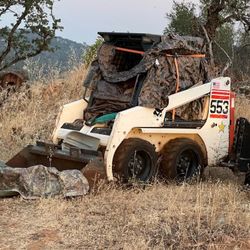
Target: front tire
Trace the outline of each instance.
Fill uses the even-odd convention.
[[[144,140],[136,138],[133,138],[124,140],[117,150],[114,157],[114,174],[120,179],[124,182],[128,182],[130,180],[145,182],[152,180],[156,173],[157,161],[158,156],[155,151],[155,147],[150,143]]]
[[[190,139],[184,138],[179,138],[170,141],[163,149],[163,155],[160,168],[161,172],[166,179],[174,179],[180,182],[188,181],[193,179],[197,180],[201,176],[205,166],[205,158],[203,153],[199,145],[194,141]]]

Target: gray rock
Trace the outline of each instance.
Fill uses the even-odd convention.
[[[79,170],[66,170],[61,172],[54,168],[48,168],[44,166],[40,165],[34,166],[27,168],[12,168],[2,164],[0,166],[0,197],[6,197],[14,195],[19,194],[26,199],[36,199],[42,197],[52,197],[60,195],[64,197],[71,197],[82,196],[87,194],[89,190],[89,184],[87,180]]]

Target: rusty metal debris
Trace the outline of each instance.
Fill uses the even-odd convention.
[[[28,80],[28,78],[27,74],[23,71],[2,71],[4,72],[0,72],[0,87],[3,89],[10,87],[14,87],[18,88],[22,86],[24,82]]]

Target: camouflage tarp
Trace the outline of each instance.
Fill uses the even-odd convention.
[[[87,194],[89,190],[89,185],[87,180],[79,170],[67,170],[60,172],[55,168],[48,168],[44,166],[40,165],[34,166],[27,168],[14,168],[8,167],[3,164],[0,164],[0,197],[6,197],[19,194],[26,199],[36,199],[42,197],[53,197],[59,195],[65,197],[71,197],[82,196]]]
[[[184,90],[200,82],[204,83],[215,77],[210,74],[206,59],[202,58],[193,58],[189,55],[203,53],[203,40],[199,38],[189,37],[182,37],[175,35],[161,36],[161,42],[155,44],[143,54],[140,59],[137,54],[134,58],[127,56],[124,58],[117,56],[116,45],[114,41],[110,42],[104,42],[99,50],[97,59],[91,66],[85,82],[85,86],[91,87],[93,91],[91,100],[85,113],[85,119],[87,120],[93,117],[113,112],[121,111],[137,105],[153,108],[163,108],[167,106],[168,96],[176,92],[176,68],[174,62],[174,58],[166,55],[177,56],[180,74],[180,91]],[[136,102],[132,100],[134,92],[135,83],[139,76],[143,76],[143,78]],[[181,116],[186,112],[188,107],[184,107],[176,114]],[[194,103],[190,104],[192,111],[194,107],[200,108],[202,104],[200,100],[200,104]],[[120,67],[121,63],[124,65],[122,71]],[[126,62],[130,67],[125,68]],[[201,112],[196,110],[197,114]]]

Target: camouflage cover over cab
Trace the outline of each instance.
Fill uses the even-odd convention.
[[[161,109],[167,106],[168,102],[168,96],[174,93],[187,89],[198,83],[205,83],[210,81],[216,75],[211,75],[204,53],[204,44],[203,39],[195,37],[183,37],[176,35],[167,35],[163,36],[147,34],[125,33],[112,33],[100,32],[99,34],[103,37],[104,41],[99,49],[97,58],[91,65],[86,79],[84,85],[92,90],[88,106],[84,115],[85,120],[89,120],[110,113],[117,112],[136,106],[141,106]],[[203,101],[199,100],[177,110],[175,114],[183,119],[198,119],[202,109]],[[180,82],[177,90],[176,85],[178,74]]]

